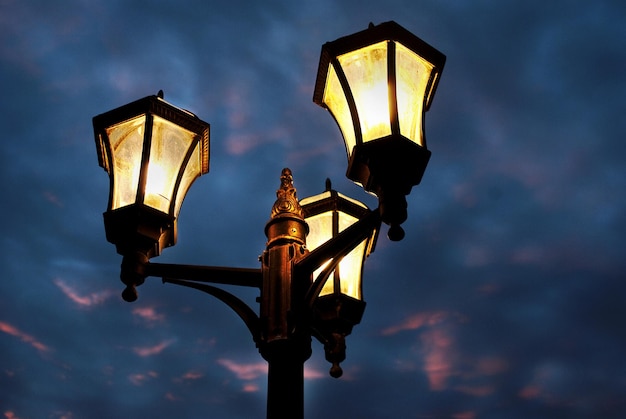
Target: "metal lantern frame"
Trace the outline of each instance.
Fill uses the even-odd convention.
[[[100,115],[93,118],[93,124],[99,163],[109,175],[110,181],[108,208],[104,215],[107,239],[116,245],[118,252],[123,255],[139,251],[150,257],[158,256],[163,248],[174,245],[177,240],[177,213],[188,189],[197,177],[209,171],[209,141],[210,125],[191,113],[165,102],[161,91],[158,95],[148,96]],[[196,136],[192,140],[176,172],[176,179],[173,185],[167,211],[163,211],[145,203],[146,189],[152,147],[156,141],[152,138],[155,118],[159,118],[182,130],[186,130]],[[136,119],[144,119],[139,127],[137,135],[141,135],[141,152],[139,172],[136,185],[126,186],[135,192],[134,199],[127,205],[117,206],[116,201],[120,199],[114,195],[123,187],[119,184],[130,180],[116,169],[116,154],[109,135],[109,129]],[[199,151],[198,173],[192,174],[192,178],[188,180],[185,188],[181,191],[181,183],[192,154]]]
[[[372,25],[366,30],[323,44],[313,98],[313,102],[329,110],[343,134],[348,160],[347,177],[378,197],[382,220],[391,226],[389,237],[393,240],[401,240],[404,236],[404,232],[399,226],[407,217],[405,196],[409,194],[413,186],[420,183],[431,155],[427,148],[423,130],[424,122],[424,114],[430,107],[446,58],[443,54],[393,21],[376,25]],[[380,43],[386,43],[386,73],[380,83],[387,86],[388,116],[389,135],[365,141],[363,137],[362,118],[353,90],[359,86],[351,86],[339,58],[347,53],[353,53]],[[399,116],[397,55],[396,51],[399,46],[407,49],[432,66],[425,88],[424,96],[415,100],[422,100],[421,109],[422,115],[414,116],[420,121],[416,139],[409,139],[404,135]],[[341,123],[342,120],[328,105],[324,100],[331,70],[338,80],[343,94],[343,98],[350,114],[351,124]]]
[[[374,250],[378,235],[379,229],[375,228],[343,258],[335,258],[326,262],[316,273],[310,292],[318,297],[313,302],[313,319],[312,328],[317,339],[324,344],[326,359],[333,364],[329,373],[334,377],[339,377],[343,374],[339,363],[345,359],[345,337],[351,333],[353,326],[360,323],[366,304],[362,297],[362,275],[365,261]],[[342,231],[342,223],[348,227],[368,215],[370,211],[364,204],[344,196],[332,188],[330,179],[327,179],[325,192],[319,195],[301,200],[304,217],[311,230],[315,230],[315,222],[325,224],[318,227],[327,231],[320,232],[328,242]],[[347,258],[356,263],[352,272],[341,272],[342,262]],[[344,292],[344,288],[353,288],[353,292]],[[348,287],[343,286],[346,281],[350,282]],[[330,289],[324,294],[323,289]],[[315,249],[309,245],[310,251]]]

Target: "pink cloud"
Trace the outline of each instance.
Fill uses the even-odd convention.
[[[204,377],[204,374],[198,372],[192,371],[185,373],[182,377],[183,380],[196,380],[201,378]]]
[[[384,329],[381,334],[385,336],[394,335],[402,331],[413,330],[419,330],[418,334],[421,344],[421,369],[428,379],[429,387],[432,391],[441,391],[451,387],[460,392],[474,396],[481,397],[491,394],[495,391],[494,387],[484,382],[483,378],[503,373],[509,366],[505,359],[493,356],[478,357],[469,360],[465,359],[458,346],[454,332],[456,326],[467,321],[466,317],[458,313],[442,311],[416,313],[406,318],[399,324]],[[420,364],[413,360],[397,360],[398,366],[404,371],[413,371],[420,368]],[[452,383],[451,377],[456,378]],[[478,379],[477,383],[472,380]]]
[[[158,373],[154,371],[148,371],[150,372],[144,374],[142,373],[138,373],[129,375],[128,378],[131,383],[136,386],[140,386],[144,384],[146,382],[150,380],[158,377]]]
[[[36,349],[41,352],[47,352],[51,349],[46,345],[40,342],[32,336],[23,332],[17,328],[10,324],[5,322],[0,321],[0,331],[16,337],[22,341],[29,344]]]
[[[453,374],[453,340],[447,331],[440,329],[434,329],[422,333],[421,338],[424,348],[424,365],[423,369],[427,376],[430,389],[436,391],[440,391],[446,388],[447,379]]]
[[[431,326],[442,322],[450,317],[451,313],[443,311],[436,312],[425,312],[417,313],[407,318],[401,323],[382,330],[381,334],[384,336],[394,335],[402,331],[411,330],[416,330],[424,326]]]
[[[75,303],[82,307],[89,307],[103,303],[111,295],[111,291],[105,291],[97,293],[92,293],[88,295],[79,295],[77,291],[63,280],[58,278],[53,281],[56,286],[71,300]]]
[[[563,395],[560,390],[563,388],[563,383],[567,382],[571,380],[571,371],[562,365],[554,363],[545,363],[534,368],[533,376],[529,383],[519,390],[518,395],[520,398],[529,400],[538,399],[550,403],[556,403],[565,402]]]
[[[164,319],[164,315],[158,313],[154,307],[138,307],[133,309],[132,314],[140,318],[149,322],[159,322]]]
[[[173,381],[177,383],[181,383],[187,381],[197,380],[203,378],[204,374],[199,372],[193,371],[188,371],[181,376],[173,379]]]
[[[327,375],[326,373],[321,371],[305,365],[304,368],[304,379],[309,379],[309,380],[325,378]]]
[[[256,384],[250,383],[243,385],[243,391],[249,393],[259,392],[259,386]]]
[[[4,415],[6,419],[19,419],[18,416],[15,415],[14,412],[10,411],[6,411],[5,413],[4,411]]]
[[[133,350],[138,356],[142,357],[146,357],[160,354],[164,350],[174,342],[174,339],[161,342],[153,346],[145,347],[134,347]]]
[[[264,362],[260,362],[249,364],[241,364],[231,360],[222,358],[217,360],[217,363],[221,365],[236,375],[238,379],[247,381],[255,379],[264,374],[267,374],[267,364]]]
[[[165,397],[166,400],[173,401],[180,401],[183,399],[179,397],[170,392],[167,392],[164,397]]]

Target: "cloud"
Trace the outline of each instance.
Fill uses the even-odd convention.
[[[448,331],[439,328],[424,332],[420,335],[423,348],[423,369],[427,376],[430,389],[436,391],[440,391],[445,389],[447,380],[454,372],[454,363],[456,352],[454,345],[454,340]]]
[[[462,315],[445,311],[435,311],[431,312],[422,312],[409,316],[399,324],[382,330],[382,336],[391,336],[407,330],[419,330],[419,354],[422,364],[421,368],[426,376],[430,390],[435,391],[441,391],[451,388],[459,392],[470,395],[480,397],[492,394],[495,390],[495,386],[482,382],[485,378],[506,372],[509,366],[505,359],[495,356],[471,357],[464,355],[458,343],[455,330],[457,325],[461,323],[466,323],[466,317]],[[396,360],[400,370],[407,371],[412,371],[418,368],[413,360]]]
[[[405,318],[404,322],[387,328],[382,330],[381,333],[384,336],[394,335],[402,331],[419,329],[424,326],[431,326],[443,322],[451,317],[460,318],[458,314],[451,313],[444,311],[437,311],[435,312],[420,312]]]
[[[134,347],[133,350],[138,356],[143,357],[147,357],[160,354],[164,350],[168,347],[176,340],[171,339],[159,343],[153,346],[145,347]]]
[[[57,278],[52,281],[68,298],[78,305],[85,308],[90,307],[101,304],[105,301],[112,295],[112,291],[103,291],[86,295],[80,295],[75,289],[60,278]]]
[[[145,306],[141,307],[133,308],[132,313],[134,315],[141,319],[146,321],[150,323],[162,322],[165,317],[163,314],[158,313],[154,307],[149,307]]]
[[[16,327],[6,322],[0,321],[0,331],[16,337],[24,342],[29,344],[36,349],[41,352],[49,352],[51,349],[46,345],[42,343],[32,336],[28,334],[23,332]]]
[[[250,393],[254,393],[259,391],[259,386],[256,384],[250,383],[248,383],[244,385],[242,390],[245,392]]]
[[[305,381],[307,379],[311,380],[324,378],[328,377],[326,373],[314,368],[310,367],[305,364],[304,369],[304,377]],[[342,377],[345,379],[345,376]]]
[[[238,379],[247,381],[257,379],[259,376],[267,374],[268,367],[266,362],[259,362],[247,364],[238,363],[234,361],[229,359],[222,358],[217,360],[217,363],[229,370],[231,372],[235,374]]]
[[[204,377],[204,374],[194,371],[188,371],[188,372],[184,374],[181,378],[183,380],[196,380],[201,378]]]
[[[58,417],[57,405],[80,417],[154,416],[189,417],[219,398],[210,408],[214,417],[252,417],[262,410],[266,364],[234,361],[232,347],[252,344],[241,323],[198,297],[145,284],[137,304],[127,306],[97,284],[118,284],[120,257],[106,240],[101,214],[107,203],[108,178],[98,166],[90,120],[94,115],[163,89],[168,99],[211,123],[211,173],[194,186],[183,206],[178,245],[163,253],[164,262],[249,266],[264,247],[263,231],[283,164],[293,168],[301,197],[319,192],[326,177],[333,178],[336,188],[357,199],[367,195],[345,178],[345,152],[337,126],[326,111],[310,103],[321,44],[365,28],[367,23],[393,19],[449,56],[431,111],[426,114],[426,136],[433,155],[422,184],[410,193],[405,241],[393,246],[381,235],[376,252],[366,266],[368,311],[351,340],[366,339],[347,355],[361,367],[354,382],[332,382],[323,366],[304,367],[306,380],[319,379],[319,390],[307,394],[307,411],[323,404],[336,410],[336,416],[481,418],[485,416],[625,418],[624,381],[617,373],[623,358],[624,280],[623,233],[626,229],[625,119],[620,114],[626,93],[625,2],[587,2],[572,8],[565,2],[433,2],[426,4],[396,0],[381,2],[334,1],[196,2],[185,6],[166,0],[147,9],[141,1],[72,2],[73,14],[51,1],[3,1],[0,22],[0,54],[4,101],[0,124],[9,137],[0,150],[3,218],[0,333],[4,361],[15,374],[2,376],[3,399],[11,402],[0,414],[8,419]],[[32,389],[45,389],[45,403],[32,403]],[[204,371],[209,351],[213,359],[231,360]],[[258,288],[243,297],[255,310]],[[160,380],[171,387],[152,393]],[[105,365],[115,369],[97,381]],[[360,403],[344,403],[358,391]],[[219,386],[226,375],[236,386]],[[118,373],[126,386],[112,386]],[[149,376],[155,369],[166,381]],[[160,366],[137,368],[137,362]]]
[[[141,386],[146,382],[150,380],[154,379],[158,377],[158,373],[154,371],[150,371],[146,373],[137,373],[128,375],[128,379],[133,385],[137,386]]]

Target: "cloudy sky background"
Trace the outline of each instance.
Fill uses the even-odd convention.
[[[382,236],[365,269],[364,297],[368,304],[363,320],[349,338],[344,378],[331,379],[321,345],[314,341],[312,357],[306,365],[305,411],[308,418],[621,418],[626,416],[626,299],[624,234],[626,230],[626,120],[624,116],[626,91],[626,6],[621,1],[278,1],[0,0],[0,183],[1,187],[0,288],[0,413],[6,418],[257,418],[265,415],[266,368],[242,322],[223,304],[202,293],[149,279],[132,305],[120,300],[119,256],[105,239],[102,218],[108,195],[108,177],[98,165],[91,124],[93,116],[163,89],[166,99],[211,123],[211,172],[194,183],[180,213],[178,244],[161,255],[159,262],[255,267],[265,242],[264,232],[282,167],[291,167],[300,198],[322,192],[326,176],[340,192],[375,206],[375,200],[345,178],[346,158],[339,131],[330,115],[311,101],[321,44],[392,19],[446,54],[448,60],[425,126],[432,157],[421,185],[411,193],[405,241],[392,243]],[[255,292],[234,289],[254,306]]]

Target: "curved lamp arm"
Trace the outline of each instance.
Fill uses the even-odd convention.
[[[244,302],[240,299],[232,294],[219,288],[209,285],[181,279],[163,278],[163,283],[170,283],[196,289],[207,293],[215,297],[223,302],[231,308],[244,322],[251,333],[255,343],[258,343],[260,338],[260,329],[259,318],[255,312]]]
[[[355,248],[358,243],[354,246],[346,248],[336,255],[322,271],[310,286],[305,296],[305,307],[312,308],[315,301],[319,295],[331,274],[344,257]]]
[[[261,288],[262,280],[262,274],[260,269],[248,268],[237,268],[206,266],[159,263],[149,262],[145,264],[145,275],[149,276],[173,279],[179,279],[200,282],[253,287]]]

